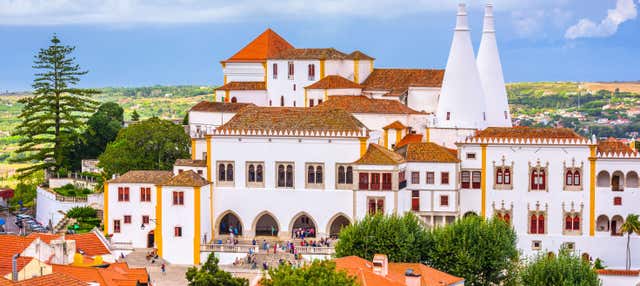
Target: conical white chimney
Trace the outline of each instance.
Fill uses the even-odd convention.
[[[504,81],[502,68],[499,55],[495,33],[495,25],[493,13],[493,5],[487,4],[484,17],[483,32],[477,59],[477,65],[485,96],[485,101],[487,121],[487,126],[496,127],[512,127],[511,117],[509,110],[507,94]]]
[[[482,85],[479,77],[472,45],[465,4],[459,4],[455,29],[443,81],[436,114],[437,118],[436,126],[443,128],[457,128],[484,129],[486,125],[485,102]]]

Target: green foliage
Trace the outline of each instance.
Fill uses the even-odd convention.
[[[186,113],[183,119],[182,124],[183,125],[189,125],[189,113]]]
[[[427,232],[420,223],[418,218],[410,212],[402,216],[394,215],[390,216],[386,216],[379,214],[365,217],[364,219],[344,228],[339,235],[339,239],[335,247],[337,257],[341,257],[355,255],[371,261],[375,253],[386,254],[391,262],[420,262],[426,250],[425,245]]]
[[[316,260],[311,263],[301,268],[295,268],[287,264],[282,265],[277,268],[269,270],[269,279],[264,278],[259,282],[263,286],[337,286],[355,286],[359,285],[354,277],[349,276],[344,270],[338,271],[336,268],[335,262],[327,260],[322,261]]]
[[[606,264],[605,266],[604,263],[600,258],[596,258],[596,260],[594,262],[594,268],[597,270],[605,269],[606,268]]]
[[[76,139],[79,129],[85,122],[87,113],[91,111],[95,103],[90,97],[97,92],[93,90],[74,88],[80,81],[80,76],[85,75],[88,71],[82,71],[72,55],[74,47],[60,45],[60,40],[54,35],[48,48],[39,50],[33,65],[36,71],[33,87],[35,89],[34,96],[23,98],[20,102],[24,105],[19,118],[23,121],[15,128],[14,135],[21,136],[19,147],[16,151],[25,155],[15,161],[36,163],[18,170],[23,177],[40,170],[51,168],[57,170],[66,164],[65,160],[68,156],[68,148]]]
[[[90,207],[86,206],[87,207],[74,207],[70,209],[67,213],[67,216],[71,218],[97,218],[97,214],[96,210]]]
[[[91,190],[82,188],[79,188],[72,184],[67,184],[61,187],[55,188],[53,190],[60,195],[70,197],[74,197],[78,196],[81,197],[85,197],[92,192]]]
[[[132,121],[136,122],[140,120],[140,116],[137,111],[138,110],[133,110],[132,114],[131,115],[131,121]]]
[[[558,255],[548,255],[544,253],[540,253],[533,261],[522,269],[519,276],[521,285],[530,286],[544,286],[548,285],[567,286],[572,286],[576,285],[583,286],[596,286],[601,284],[594,268],[586,261],[571,252],[562,249]]]
[[[515,281],[518,258],[518,251],[516,247],[517,236],[514,230],[507,224],[501,220],[497,219],[486,220],[476,216],[468,216],[449,225],[431,230],[429,234],[425,249],[426,253],[425,258],[426,264],[453,275],[465,278],[467,285],[510,285]]]
[[[628,214],[625,221],[620,228],[621,233],[627,233],[626,258],[626,269],[630,271],[631,263],[630,237],[632,233],[640,234],[640,222],[638,214]]]
[[[189,157],[190,138],[185,132],[182,126],[178,125],[166,120],[162,120],[154,117],[146,120],[141,121],[121,130],[118,135],[115,141],[109,143],[105,151],[99,158],[99,166],[102,167],[108,178],[113,174],[122,174],[130,170],[170,170],[176,159]]]
[[[197,266],[188,268],[186,275],[187,280],[190,286],[249,286],[249,280],[242,278],[235,278],[230,274],[220,269],[218,265],[218,260],[212,252],[208,257],[207,261],[198,270]]]
[[[12,209],[15,210],[19,207],[19,202],[22,201],[23,202],[23,206],[29,208],[35,206],[36,190],[37,186],[41,184],[44,176],[43,171],[37,171],[28,176],[21,178],[19,182],[17,183],[15,188],[14,197],[9,200],[9,204]]]

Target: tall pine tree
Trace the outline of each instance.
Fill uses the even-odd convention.
[[[49,169],[56,171],[65,166],[70,146],[76,139],[90,112],[95,109],[96,102],[90,97],[98,92],[94,90],[76,88],[81,76],[88,73],[82,69],[75,62],[75,58],[71,55],[75,47],[61,45],[59,40],[55,34],[51,40],[51,45],[45,49],[41,49],[35,58],[33,67],[36,71],[33,85],[34,91],[34,96],[26,98],[20,101],[24,106],[19,117],[22,121],[13,134],[21,137],[20,146],[15,152],[25,154],[15,161],[35,163],[19,170],[21,178],[42,169]]]

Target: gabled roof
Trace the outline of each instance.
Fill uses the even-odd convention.
[[[423,136],[422,134],[407,134],[407,135],[400,140],[400,141],[395,143],[395,148],[397,149],[410,143],[418,143],[422,142]]]
[[[310,85],[305,87],[305,89],[361,89],[362,87],[361,85],[354,82],[341,76],[337,75],[329,75]]]
[[[149,170],[132,170],[114,179],[107,181],[110,183],[133,183],[156,184],[161,184],[165,182],[171,178],[173,173],[171,171]]]
[[[456,156],[456,151],[452,150],[431,142],[422,142],[418,143],[410,143],[397,149],[396,152],[402,155],[407,162],[427,162],[450,163],[457,163],[461,161]]]
[[[26,237],[15,235],[0,235],[0,251],[0,256],[8,256],[10,257],[18,253],[21,253],[34,241],[35,237]]]
[[[609,138],[598,142],[597,149],[597,153],[612,154],[621,154],[628,155],[634,154],[638,153],[634,150],[627,144],[614,138]]]
[[[248,106],[256,106],[251,103],[238,103],[220,102],[202,101],[190,108],[190,111],[211,112],[236,112],[241,109]]]
[[[0,256],[0,276],[4,276],[8,274],[12,273],[12,256]],[[27,257],[21,256],[17,258],[17,268],[18,272],[20,271],[35,258],[31,257]]]
[[[407,128],[406,126],[397,120],[383,127],[384,130],[393,129],[397,130],[401,130]]]
[[[269,58],[270,58],[284,50],[293,49],[294,47],[283,38],[271,29],[267,29],[239,51],[224,62],[241,62],[264,61]]]
[[[425,114],[425,113],[416,111],[396,100],[378,99],[374,99],[364,96],[329,96],[328,100],[314,107],[314,109],[331,108],[335,109],[336,108],[344,110],[350,113],[363,113],[386,114]]]
[[[92,232],[80,234],[70,234],[65,236],[65,240],[75,240],[76,252],[82,251],[85,255],[92,256],[111,254],[110,250],[107,247],[100,239],[96,234]]]
[[[549,128],[529,127],[517,126],[515,127],[489,127],[483,130],[477,131],[473,138],[486,138],[527,139],[584,139],[584,138],[571,129],[565,128]]]
[[[20,286],[74,286],[87,286],[87,283],[82,281],[67,274],[54,272],[54,273],[37,277],[24,280],[18,282],[11,285]]]
[[[252,82],[246,82],[242,81],[242,82],[231,81],[226,84],[215,89],[216,90],[231,91],[236,90],[234,91],[249,90],[266,90],[266,87],[265,82],[258,82],[260,81]]]
[[[404,158],[399,154],[389,150],[375,143],[370,143],[364,155],[353,163],[360,165],[396,165],[405,162]]]
[[[373,71],[362,84],[364,86],[364,90],[378,90],[389,91],[386,95],[393,96],[399,96],[407,92],[409,87],[441,87],[444,74],[444,70],[422,69],[382,69],[376,68]]]
[[[201,160],[183,159],[177,159],[174,165],[175,166],[181,166],[200,167],[206,167],[206,160]]]
[[[347,59],[358,60],[373,60],[376,59],[358,50],[355,50],[346,57]]]
[[[291,49],[283,50],[273,56],[269,57],[269,59],[294,59],[303,60],[307,59],[322,60],[339,60],[346,59],[347,55],[344,53],[333,48],[302,48],[300,49]]]
[[[238,112],[234,117],[227,122],[216,129],[219,131],[229,130],[264,131],[309,131],[326,132],[330,131],[337,132],[361,132],[365,126],[357,119],[352,115],[344,110],[324,108],[325,109],[287,107],[248,107]]]
[[[199,187],[204,186],[211,183],[205,179],[201,176],[191,170],[187,170],[179,173],[179,174],[173,177],[161,185],[168,186],[178,186]]]
[[[114,263],[105,268],[83,267],[64,265],[53,264],[53,273],[63,273],[76,279],[83,281],[85,283],[98,283],[103,286],[135,286],[137,281],[144,283],[148,283],[148,274],[145,268],[129,268],[126,263]]]

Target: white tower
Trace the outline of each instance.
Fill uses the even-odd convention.
[[[487,126],[494,127],[511,127],[512,125],[507,96],[496,38],[495,33],[495,26],[493,14],[493,6],[490,4],[486,4],[483,27],[483,32],[477,59],[477,64],[480,77],[483,87],[485,99]]]
[[[436,114],[437,118],[436,127],[445,128],[485,129],[486,125],[485,102],[482,85],[479,77],[472,45],[465,4],[459,4],[458,8],[456,25],[448,59],[444,76]]]

